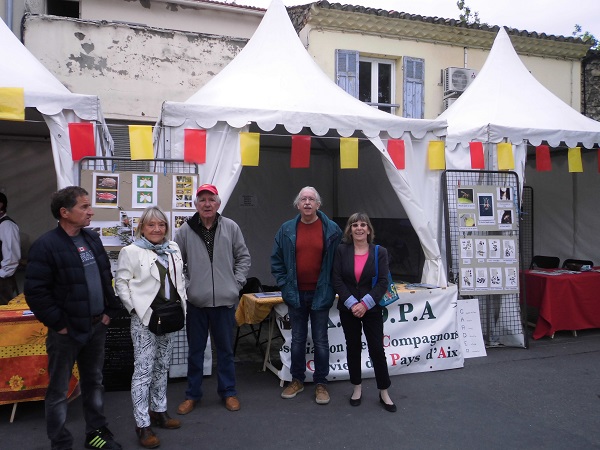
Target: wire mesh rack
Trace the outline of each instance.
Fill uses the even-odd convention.
[[[522,266],[522,255],[520,251],[520,237],[521,205],[519,199],[519,176],[513,172],[483,171],[468,171],[448,170],[442,174],[442,184],[445,219],[446,256],[449,281],[460,286],[459,280],[460,274],[460,240],[470,237],[482,237],[486,238],[495,236],[501,239],[514,240],[516,246],[515,253],[519,268],[519,273]],[[484,290],[466,293],[459,290],[459,299],[478,298],[482,330],[484,341],[487,346],[527,347],[527,336],[524,330],[519,293],[488,293]],[[460,186],[472,186],[493,189],[510,187],[513,194],[511,200],[515,213],[513,229],[505,229],[486,231],[474,227],[474,231],[466,231],[459,224],[458,208],[459,204],[459,190]],[[521,283],[517,272],[515,281]]]

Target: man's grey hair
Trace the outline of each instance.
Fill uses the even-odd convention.
[[[293,203],[294,208],[297,208],[300,202],[302,192],[305,190],[312,190],[314,193],[317,204],[319,207],[322,204],[320,195],[316,189],[314,187],[310,186],[305,186],[300,190],[295,199]]]

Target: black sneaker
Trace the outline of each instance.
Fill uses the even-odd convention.
[[[85,447],[89,449],[119,450],[122,450],[122,446],[114,440],[114,436],[106,426],[104,426],[86,435]]]

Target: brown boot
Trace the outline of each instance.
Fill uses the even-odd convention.
[[[151,449],[159,446],[160,442],[159,438],[154,434],[153,430],[149,427],[136,427],[136,433],[138,437],[139,442],[142,447]]]
[[[167,429],[176,429],[181,427],[181,422],[178,420],[170,417],[167,412],[159,412],[149,411],[151,422],[152,425]]]

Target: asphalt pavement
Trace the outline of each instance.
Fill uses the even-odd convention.
[[[171,380],[168,387],[169,413],[182,420],[183,426],[177,430],[155,429],[161,441],[160,449],[382,449],[600,449],[600,330],[586,330],[574,337],[570,332],[558,332],[554,339],[529,340],[529,348],[488,348],[486,357],[465,360],[464,368],[437,372],[400,375],[392,378],[391,396],[398,406],[397,413],[389,413],[380,405],[374,379],[364,380],[362,403],[358,408],[349,405],[350,385],[347,380],[329,383],[331,402],[327,405],[317,405],[314,400],[314,386],[310,383],[295,399],[280,399],[279,379],[270,372],[262,372],[261,354],[248,337],[239,344],[236,367],[241,411],[228,412],[216,394],[216,374],[204,379],[204,396],[199,406],[187,416],[176,415],[177,404],[184,399],[185,379]],[[12,405],[0,405],[0,450],[35,450],[49,448],[45,427],[43,402],[19,403],[14,423],[9,423]],[[109,426],[124,449],[142,448],[137,443],[129,391],[106,392],[105,412],[109,420]],[[75,437],[75,448],[83,448],[84,426],[80,397],[69,405],[68,426]]]

